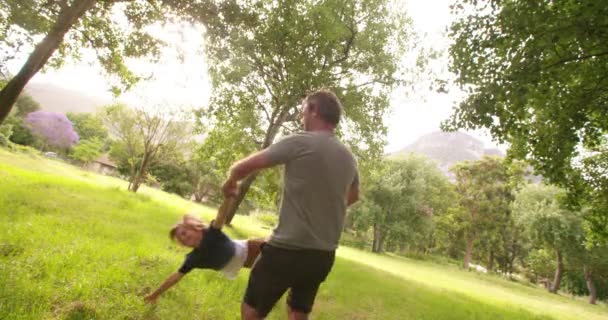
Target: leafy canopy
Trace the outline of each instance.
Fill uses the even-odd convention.
[[[577,155],[577,146],[583,144],[594,149],[602,135],[608,132],[608,35],[608,8],[604,0],[572,1],[484,1],[466,0],[452,6],[457,18],[450,28],[450,35],[454,42],[450,49],[451,70],[457,74],[457,83],[469,92],[469,96],[457,107],[451,118],[443,124],[446,129],[471,128],[487,128],[498,141],[511,143],[511,154],[527,159],[545,177],[565,186],[569,177],[572,159]]]

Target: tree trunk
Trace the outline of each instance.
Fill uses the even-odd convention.
[[[238,208],[244,199],[246,194],[250,187],[257,177],[257,173],[253,173],[243,180],[240,185],[238,195],[237,195],[233,205],[229,208],[226,219],[226,225],[230,225],[232,220],[234,217]]]
[[[153,156],[151,152],[146,152],[143,159],[139,169],[136,174],[134,178],[132,183],[130,184],[130,188],[129,190],[135,193],[137,192],[146,175],[148,166],[152,157]]]
[[[386,235],[386,233],[385,232],[381,232],[380,235],[380,237],[378,245],[378,253],[384,252],[384,246]]]
[[[464,268],[468,270],[471,259],[473,247],[473,240],[474,240],[472,236],[467,236],[466,243],[466,250],[464,260]]]
[[[372,252],[379,253],[383,251],[383,247],[384,237],[380,224],[374,223],[373,228],[373,239]]]
[[[200,190],[196,190],[194,193],[195,202],[200,203],[202,202],[202,199],[205,194],[205,193]]]
[[[597,298],[597,290],[593,281],[593,275],[592,270],[586,266],[584,266],[584,275],[589,292],[590,296],[589,297],[589,303],[592,304],[596,304]]]
[[[563,261],[561,253],[559,250],[556,250],[557,262],[557,267],[555,272],[554,279],[551,285],[549,292],[553,293],[557,293],[559,289],[563,272]]]
[[[514,250],[512,254],[509,258],[508,263],[508,270],[509,274],[513,274],[514,268],[514,261],[517,255],[517,252]]]
[[[29,81],[46,63],[63,41],[64,36],[72,27],[96,2],[96,0],[77,0],[70,6],[64,6],[59,13],[56,21],[48,33],[42,41],[38,43],[19,72],[14,76],[0,92],[0,125],[8,115],[13,105],[24,88]]]
[[[243,181],[240,185],[239,193],[236,198],[232,205],[228,208],[226,216],[226,225],[230,225],[232,220],[250,187],[257,177],[258,173],[254,173],[249,176],[243,180]],[[278,115],[273,123],[269,125],[269,126],[266,132],[264,140],[261,146],[260,151],[270,146],[273,142],[275,138],[278,133],[281,126],[286,120],[288,113],[289,109],[283,109]]]
[[[488,262],[487,265],[487,270],[488,272],[492,272],[493,271],[494,259],[494,252],[491,248],[490,251]]]

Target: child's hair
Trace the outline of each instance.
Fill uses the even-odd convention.
[[[169,238],[173,241],[175,241],[176,233],[178,228],[182,226],[185,226],[194,229],[198,231],[202,231],[206,227],[205,225],[201,220],[194,216],[190,214],[185,214],[179,222],[174,225],[171,229],[169,233]]]

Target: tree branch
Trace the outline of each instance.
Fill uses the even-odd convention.
[[[546,67],[548,69],[568,62],[575,61],[581,61],[589,59],[608,55],[608,51],[604,52],[599,53],[580,56],[575,56],[563,59],[551,64]]]

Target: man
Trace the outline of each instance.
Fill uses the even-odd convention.
[[[342,230],[347,207],[358,200],[359,184],[356,162],[352,154],[337,138],[334,134],[342,113],[342,107],[338,98],[332,92],[321,90],[308,95],[303,102],[302,122],[305,132],[291,135],[265,149],[235,163],[230,170],[230,175],[223,187],[225,196],[234,196],[238,191],[238,182],[255,171],[281,164],[285,165],[283,191],[278,224],[251,272],[241,311],[243,319],[263,319],[285,292],[289,289],[287,301],[289,319],[308,319],[319,287],[333,267],[335,253]]]

